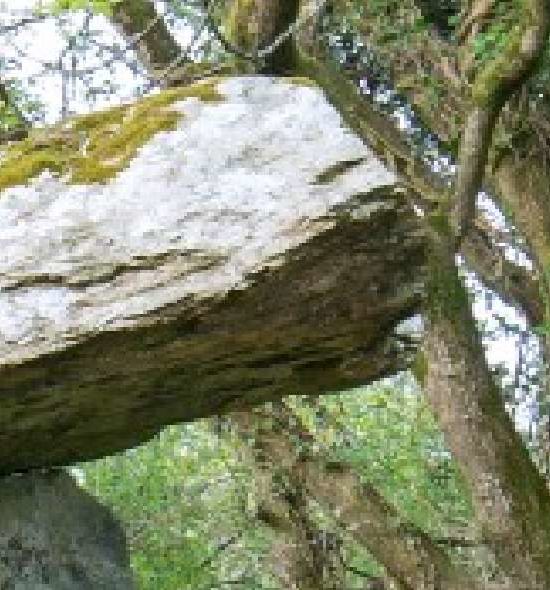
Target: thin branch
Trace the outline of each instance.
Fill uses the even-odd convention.
[[[493,9],[496,0],[479,0],[473,4],[471,10],[462,12],[460,20],[461,20],[461,24],[457,33],[457,39],[460,44],[464,43],[474,30],[476,26],[488,17]]]
[[[19,30],[19,29],[28,25],[38,23],[48,19],[48,18],[52,18],[52,15],[46,14],[42,14],[31,17],[24,18],[14,23],[0,27],[0,36],[11,32],[15,32]]]
[[[243,533],[244,532],[240,531],[226,540],[218,544],[215,548],[212,554],[202,561],[199,568],[202,569],[210,565],[221,553],[229,548],[233,545],[242,537]]]

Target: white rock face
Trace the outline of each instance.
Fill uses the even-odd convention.
[[[225,101],[205,104],[193,98],[179,104],[184,116],[176,130],[155,136],[116,179],[106,185],[70,186],[49,174],[0,194],[0,474],[96,458],[137,445],[167,424],[191,420],[257,404],[293,393],[315,395],[357,387],[407,367],[415,347],[396,330],[401,321],[419,310],[425,254],[423,233],[394,177],[346,127],[318,89],[275,79],[246,77],[219,82]]]
[[[106,185],[70,186],[46,173],[25,186],[14,187],[2,192],[0,203],[0,364],[13,364],[62,347],[91,333],[144,321],[147,315],[163,306],[187,298],[196,299],[221,295],[231,289],[245,286],[247,274],[275,263],[285,252],[305,242],[334,223],[329,214],[332,208],[349,200],[353,195],[396,182],[394,178],[357,137],[343,127],[342,120],[318,89],[262,77],[243,77],[222,81],[219,89],[226,101],[214,104],[191,99],[178,104],[185,115],[175,131],[157,134],[115,180]],[[360,158],[364,160],[325,184],[315,182],[316,176],[337,163]]]

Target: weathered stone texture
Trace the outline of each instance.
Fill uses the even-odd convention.
[[[91,496],[77,486],[72,477],[62,470],[42,473],[37,472],[4,478],[0,482],[0,589],[5,590],[134,590],[134,586],[123,531],[108,509],[100,504]]]
[[[27,184],[6,189],[0,199],[2,246],[0,256],[0,473],[96,457],[140,443],[166,424],[205,416],[298,392],[316,394],[356,386],[403,368],[411,344],[393,329],[418,309],[425,248],[416,219],[390,173],[363,142],[347,129],[318,88],[264,77],[221,80],[218,89],[224,100],[207,104],[195,98],[173,105],[184,113],[175,130],[157,134],[116,178],[103,185],[72,185],[46,175]]]

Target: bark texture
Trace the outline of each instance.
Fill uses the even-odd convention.
[[[120,26],[123,33],[135,48],[148,71],[153,78],[157,76],[182,54],[182,50],[168,30],[164,18],[157,13],[154,4],[151,0],[124,0],[113,4],[113,21]]]
[[[491,140],[496,121],[504,105],[512,95],[524,82],[533,70],[547,43],[550,24],[550,8],[546,0],[524,0],[518,12],[518,25],[512,32],[505,48],[496,58],[492,59],[475,75],[470,94],[470,101],[467,108],[459,153],[459,163],[454,207],[451,219],[454,230],[459,239],[466,235],[475,213],[475,198],[480,186],[488,159]]]
[[[516,589],[544,589],[550,586],[549,562],[550,558],[550,498],[545,481],[538,473],[504,409],[500,394],[488,370],[479,336],[476,330],[467,297],[456,270],[452,247],[448,242],[433,246],[431,253],[431,272],[428,289],[427,320],[424,350],[428,363],[425,385],[426,394],[444,432],[449,446],[469,482],[477,508],[476,516],[483,528],[483,535],[493,547],[500,567]]]
[[[297,17],[300,0],[232,0],[229,4],[229,8],[222,20],[222,26],[227,32],[230,41],[238,48],[247,52],[255,53],[270,46],[280,34],[284,33]],[[263,59],[256,66],[256,72],[281,75],[291,73],[295,65],[293,40],[289,38]]]
[[[271,499],[272,512],[279,515],[275,522],[280,523],[301,522],[304,532],[310,520],[307,514],[308,498],[318,502],[333,514],[337,523],[369,551],[385,569],[395,588],[406,590],[473,590],[487,587],[454,564],[444,551],[419,529],[403,519],[395,509],[370,485],[364,482],[344,462],[332,462],[322,457],[323,451],[315,448],[315,439],[284,400],[246,413],[233,413],[230,418],[239,433],[253,449],[259,464],[268,466],[269,471],[266,475],[285,482],[285,489],[276,497]],[[332,588],[330,581],[327,587],[319,584],[318,588]],[[268,485],[267,490],[274,489]]]

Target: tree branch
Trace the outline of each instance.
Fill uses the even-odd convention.
[[[311,57],[299,49],[300,72],[316,80],[351,128],[370,145],[387,165],[397,170],[411,193],[410,198],[428,212],[435,204],[451,200],[451,193],[440,185],[422,161],[414,158],[401,133],[381,114],[377,112],[359,94],[353,82],[318,53]],[[538,281],[524,269],[495,254],[492,248],[490,228],[477,217],[471,233],[461,246],[469,264],[489,287],[494,289],[505,300],[519,307],[535,325],[541,322],[542,307]]]
[[[112,17],[113,21],[121,27],[123,33],[135,47],[141,59],[153,77],[176,59],[182,52],[181,48],[169,31],[163,18],[157,13],[154,4],[151,0],[123,0],[114,4]]]
[[[461,251],[465,256],[468,267],[477,273],[485,285],[499,294],[506,303],[525,313],[530,326],[538,325],[544,321],[544,307],[540,297],[541,289],[538,278],[527,269],[510,261],[505,258],[504,247],[496,245],[495,230],[478,216],[474,221],[468,234],[462,244]]]
[[[232,415],[232,421],[240,433],[250,439],[250,434],[254,433],[254,447],[264,463],[270,464],[272,469],[284,469],[288,480],[293,481],[293,489],[306,490],[308,495],[332,511],[337,522],[346,528],[355,539],[370,551],[401,589],[410,590],[427,587],[435,580],[439,590],[472,590],[484,587],[451,562],[447,555],[423,532],[403,519],[372,486],[361,481],[349,466],[342,462],[327,461],[319,458],[319,451],[315,451],[315,440],[300,419],[283,401],[248,413],[237,413]]]
[[[507,44],[497,57],[488,61],[475,77],[471,90],[459,152],[458,174],[456,184],[456,192],[451,217],[451,224],[457,240],[457,245],[468,231],[475,215],[475,199],[483,178],[496,120],[505,103],[524,82],[533,70],[547,43],[550,24],[550,9],[547,0],[523,0],[518,14],[519,20],[516,28],[510,32]]]

